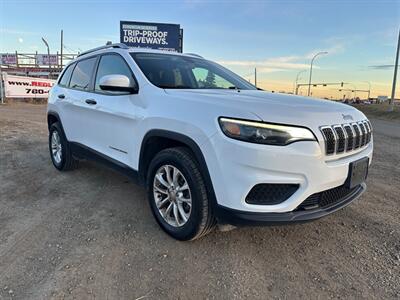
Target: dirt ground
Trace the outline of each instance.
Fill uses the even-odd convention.
[[[45,105],[0,105],[0,299],[226,299],[245,298],[252,299],[341,298],[400,299],[400,122],[372,120],[375,131],[375,154],[368,181],[368,191],[359,199],[341,211],[312,223],[277,227],[254,227],[240,228],[227,232],[215,231],[204,238],[193,242],[178,242],[163,233],[152,217],[143,189],[130,182],[127,178],[101,166],[84,161],[76,171],[63,173],[57,171],[52,165],[48,153]]]

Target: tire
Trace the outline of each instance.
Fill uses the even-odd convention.
[[[55,168],[61,171],[66,171],[71,170],[76,168],[78,164],[78,160],[74,159],[72,153],[70,146],[61,127],[59,122],[55,122],[50,126],[49,133],[49,151],[52,162]],[[59,144],[61,146],[56,150],[60,149],[60,156],[55,155],[53,149],[54,151],[54,140],[53,140],[56,135],[59,139],[59,143],[56,143],[57,145]],[[53,147],[52,145],[53,142]]]
[[[151,162],[148,170],[147,183],[148,198],[153,215],[158,223],[164,231],[176,239],[184,241],[197,239],[205,235],[211,231],[215,225],[216,221],[212,211],[212,206],[207,196],[207,190],[196,160],[188,149],[183,147],[164,149],[157,154]],[[169,183],[167,176],[167,169],[170,175],[169,181],[176,182],[175,187],[170,188],[172,192],[165,193],[166,188],[156,176],[161,176],[165,183]],[[168,214],[167,211],[172,202],[172,207]],[[192,199],[190,207],[189,204],[188,198]],[[185,189],[185,182],[187,183],[188,189]],[[184,214],[187,218],[186,222],[183,216]],[[167,197],[174,200],[165,200]],[[176,181],[174,174],[176,168]],[[176,212],[179,217],[174,217]],[[180,192],[174,192],[174,188]],[[162,193],[158,190],[163,189]],[[175,193],[175,198],[173,197],[173,193]],[[182,202],[183,198],[186,202]]]

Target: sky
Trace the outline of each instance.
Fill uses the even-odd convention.
[[[172,1],[85,0],[57,1],[40,0],[34,1],[0,0],[0,53],[29,52],[47,53],[41,37],[48,39],[51,52],[60,51],[60,29],[64,30],[65,52],[78,52],[102,45],[107,41],[119,42],[119,20],[169,23],[180,24],[184,31],[184,52],[197,53],[208,59],[216,61],[254,83],[254,68],[257,68],[257,82],[259,87],[269,90],[293,92],[296,75],[303,70],[299,77],[299,83],[308,82],[309,67],[312,56],[320,51],[329,52],[316,58],[313,71],[313,82],[346,82],[345,88],[367,90],[371,84],[371,96],[390,95],[397,41],[400,25],[400,0],[322,0],[218,1],[194,0]],[[341,98],[345,92],[338,92],[338,86],[312,88],[313,96]],[[358,92],[357,96],[366,97],[366,93]],[[301,88],[300,93],[304,95],[307,89]],[[352,92],[346,92],[346,96],[352,96]],[[396,96],[400,97],[399,87]]]

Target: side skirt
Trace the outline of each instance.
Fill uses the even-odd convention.
[[[122,174],[130,178],[136,183],[144,186],[144,182],[139,179],[139,175],[138,171],[120,162],[97,151],[79,143],[73,142],[69,142],[71,148],[74,156],[78,159],[85,159],[97,162]]]

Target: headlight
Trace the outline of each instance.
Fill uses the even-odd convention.
[[[229,137],[235,139],[254,143],[283,146],[298,141],[315,141],[316,139],[312,132],[306,128],[291,126],[271,124],[261,122],[233,119],[221,117],[219,119],[219,123],[224,134]]]

